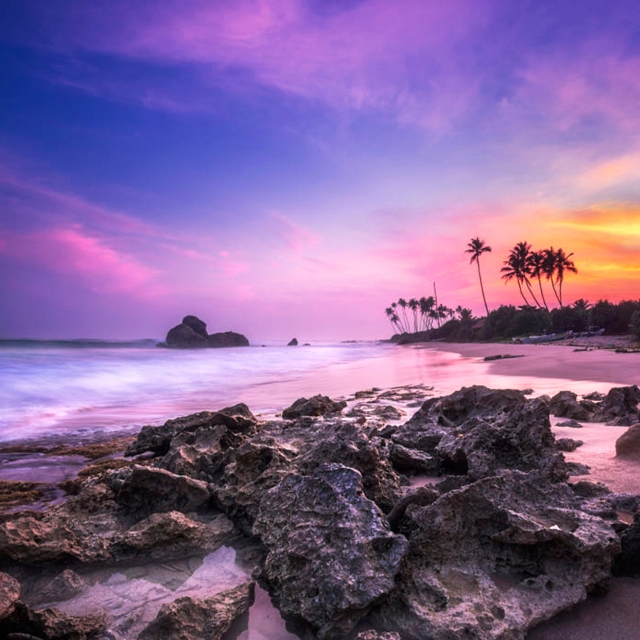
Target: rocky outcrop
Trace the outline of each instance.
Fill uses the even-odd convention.
[[[208,334],[206,330],[206,323],[201,320],[197,317],[192,315],[188,315],[183,318],[182,322],[169,330],[166,337],[165,342],[166,346],[172,348],[221,348],[226,347],[249,346],[249,341],[244,335],[231,331]]]
[[[561,391],[550,400],[550,412],[557,417],[565,417],[571,420],[587,422],[602,422],[614,426],[630,426],[640,420],[638,405],[640,401],[640,389],[635,385],[630,386],[613,388],[604,396],[600,394],[589,394],[579,401],[575,393],[568,391]]]
[[[319,394],[310,398],[300,398],[282,412],[282,417],[286,419],[294,419],[306,416],[313,417],[322,416],[328,413],[338,413],[347,406],[345,401],[334,402],[331,398]]]
[[[396,587],[373,613],[374,627],[399,631],[403,638],[429,638],[436,640],[455,638],[523,638],[528,628],[581,600],[590,592],[599,590],[610,578],[612,561],[619,549],[618,538],[610,526],[600,519],[581,512],[579,502],[567,485],[543,483],[532,475],[516,471],[505,471],[496,476],[485,478],[460,489],[446,493],[430,504],[412,511],[408,552],[396,580]]]
[[[621,457],[638,460],[640,460],[640,422],[632,425],[617,439],[615,444],[616,456]]]
[[[373,604],[393,588],[395,576],[406,548],[406,540],[390,531],[388,523],[376,506],[363,495],[360,474],[354,470],[335,463],[320,466],[312,476],[288,475],[282,482],[263,497],[254,530],[268,550],[263,573],[284,616],[305,621],[315,632],[318,638],[345,638]]]
[[[189,597],[182,597],[162,606],[155,620],[148,625],[138,636],[138,640],[220,640],[229,628],[234,620],[247,612],[254,599],[254,582],[248,582],[208,598],[200,599]]]
[[[298,346],[299,343],[298,342],[297,338],[293,338],[288,342],[287,346]]]
[[[579,402],[576,394],[570,391],[560,391],[551,398],[549,405],[549,409],[551,414],[557,417],[562,417],[578,421],[589,421],[593,416],[597,407],[594,402],[585,400]]]

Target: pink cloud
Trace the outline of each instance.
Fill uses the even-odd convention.
[[[165,288],[156,282],[158,273],[140,263],[132,257],[119,252],[107,245],[104,241],[86,234],[80,228],[50,228],[24,234],[5,234],[8,239],[0,250],[14,260],[38,265],[47,270],[75,279],[85,287],[97,293],[116,294],[133,294],[145,297],[155,297],[165,293]]]
[[[319,241],[319,237],[301,224],[282,214],[277,212],[272,212],[269,217],[274,222],[273,231],[289,250],[299,256],[313,248]]]

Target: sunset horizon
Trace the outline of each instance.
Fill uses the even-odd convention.
[[[435,282],[440,303],[486,315],[476,267],[465,250],[474,237],[492,247],[480,258],[488,309],[523,303],[516,285],[501,278],[501,269],[515,243],[528,242],[534,250],[563,248],[578,269],[564,278],[564,302],[640,300],[640,47],[638,6],[624,0],[585,2],[578,11],[572,2],[505,3],[499,0],[432,2],[421,0],[242,0],[231,4],[200,1],[123,2],[8,0],[0,10],[0,87],[0,281],[3,292],[0,338],[162,338],[189,313],[204,319],[210,332],[238,331],[252,341],[382,339],[392,335],[385,308],[398,299],[433,295]]]

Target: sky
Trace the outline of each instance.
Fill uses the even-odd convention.
[[[475,268],[465,251],[471,238],[482,238],[493,250],[480,258],[489,308],[521,302],[516,285],[502,280],[500,270],[512,246],[524,240],[535,249],[563,247],[579,270],[565,278],[564,301],[640,299],[640,12],[635,0],[207,0],[2,0],[0,16],[0,337],[51,338],[160,338],[187,313],[200,316],[210,332],[235,330],[255,341],[263,339],[335,340],[385,338],[392,330],[384,311],[396,299],[429,296],[436,284],[439,303],[485,313]]]

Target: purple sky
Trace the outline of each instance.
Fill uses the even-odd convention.
[[[386,337],[391,331],[383,310],[396,298],[429,296],[436,281],[441,303],[484,311],[475,270],[464,251],[470,238],[479,236],[494,248],[482,261],[489,307],[519,302],[517,288],[500,280],[500,268],[511,246],[525,239],[537,249],[553,245],[572,253],[580,274],[566,278],[565,301],[640,298],[640,12],[636,1],[574,1],[284,0],[185,1],[3,0],[0,13],[0,337],[160,337],[187,312],[201,316],[212,331],[237,330],[255,341],[270,338],[313,340]]]

